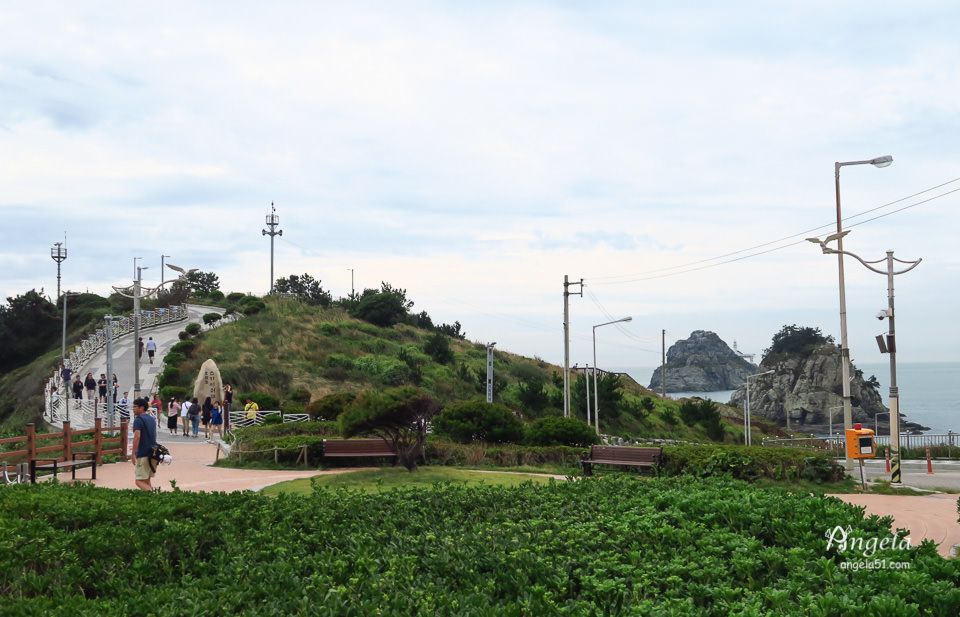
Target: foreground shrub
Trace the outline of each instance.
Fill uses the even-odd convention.
[[[819,483],[840,481],[844,475],[843,468],[826,455],[790,448],[776,448],[756,446],[749,447],[741,446],[702,445],[698,446],[664,446],[663,469],[670,474],[689,474],[702,477],[717,475],[729,475],[737,479],[752,480],[763,478],[792,481],[801,479]]]
[[[253,492],[214,493],[111,491],[82,484],[7,485],[0,494],[0,567],[4,614],[33,616],[120,615],[131,617],[205,615],[611,615],[717,616],[738,615],[955,615],[960,613],[960,562],[942,559],[929,541],[913,548],[879,546],[868,560],[910,564],[908,569],[853,569],[843,564],[865,560],[859,551],[829,543],[824,533],[838,527],[857,538],[889,538],[891,518],[864,517],[862,509],[835,499],[757,488],[732,480],[674,478],[641,480],[608,478],[515,487],[438,485],[432,488],[363,493],[319,489],[309,496],[268,498]]]

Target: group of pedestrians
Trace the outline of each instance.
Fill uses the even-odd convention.
[[[92,372],[88,372],[85,379],[81,379],[80,373],[74,376],[72,370],[66,366],[61,365],[60,375],[68,396],[72,392],[76,407],[80,408],[86,392],[86,400],[95,402],[99,404],[106,404],[110,398],[115,405],[118,401],[119,381],[115,372],[112,377],[109,381],[105,373],[101,373],[99,379],[95,379]]]
[[[168,404],[167,411],[167,425],[170,435],[178,435],[178,423],[182,425],[182,435],[188,437],[199,438],[199,427],[203,426],[205,439],[210,440],[215,432],[222,439],[223,435],[224,411],[219,400],[213,401],[211,396],[206,398],[203,404],[199,403],[198,398],[186,399],[181,403],[178,397],[174,397]]]

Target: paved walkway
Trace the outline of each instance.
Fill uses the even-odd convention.
[[[355,468],[342,468],[328,471],[313,469],[299,471],[289,470],[258,470],[223,468],[211,466],[217,457],[218,446],[199,439],[177,437],[161,434],[159,439],[172,451],[173,461],[171,465],[161,465],[152,485],[162,491],[173,491],[171,481],[175,482],[178,489],[188,491],[214,491],[259,490],[272,484],[294,479],[355,471]],[[896,496],[869,494],[839,494],[835,496],[849,503],[864,506],[867,514],[895,517],[894,528],[910,529],[913,544],[918,545],[921,539],[929,539],[939,544],[939,553],[948,558],[953,547],[960,545],[960,526],[957,509],[958,494],[933,493],[914,496]],[[95,485],[115,489],[134,489],[133,465],[129,462],[104,465],[98,468]],[[960,472],[955,472],[956,477],[946,478],[947,473],[942,474],[941,482],[960,482]],[[88,471],[82,468],[77,474],[82,478],[88,478]],[[909,484],[911,474],[905,474],[904,481]]]

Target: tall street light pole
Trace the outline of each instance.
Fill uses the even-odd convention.
[[[170,257],[170,256],[161,254],[161,288],[164,286],[165,282],[165,276],[164,259]]]
[[[750,396],[750,379],[753,378],[771,374],[775,372],[774,370],[769,370],[764,372],[747,376],[745,420],[745,445],[752,445],[752,434]]]
[[[632,317],[628,316],[623,318],[593,326],[593,357],[594,407],[594,415],[595,429],[598,435],[600,434],[599,423],[598,390],[597,392],[597,370],[596,347],[596,328],[617,323],[632,321]],[[588,402],[588,414],[589,412],[589,400]]]
[[[67,249],[62,242],[57,242],[51,249],[51,257],[57,264],[57,298],[60,294],[61,284],[61,264],[67,257]]]
[[[850,383],[850,356],[847,331],[844,271],[842,238],[844,234],[842,226],[840,180],[840,169],[844,166],[861,165],[868,164],[881,168],[889,166],[893,160],[892,156],[886,155],[872,159],[860,161],[840,162],[835,162],[836,212],[837,226],[836,237],[838,244],[838,262],[841,338],[841,362],[843,413],[845,431],[853,428]],[[851,468],[853,464],[852,460],[847,458],[847,467]]]
[[[890,353],[890,384],[889,393],[890,423],[891,485],[901,485],[900,454],[900,429],[899,396],[897,383],[896,366],[895,317],[894,304],[894,276],[908,272],[917,266],[923,260],[908,261],[895,259],[893,251],[887,251],[885,259],[866,261],[854,253],[828,247],[824,244],[831,240],[833,236],[821,242],[818,238],[808,238],[809,241],[819,244],[824,254],[841,253],[853,257],[870,270],[887,276],[888,290],[888,307],[877,315],[878,319],[888,319],[888,334],[885,342],[882,336],[877,337],[881,353]],[[899,271],[894,270],[896,262],[909,266]],[[886,263],[886,270],[875,268],[873,264]]]
[[[148,269],[148,267],[138,267],[134,287],[134,334],[133,338],[134,376],[134,384],[133,391],[135,400],[141,396],[140,369],[140,351],[139,347],[140,337],[140,323],[141,319],[140,308],[142,273],[142,269]]]

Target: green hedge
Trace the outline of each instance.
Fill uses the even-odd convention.
[[[809,480],[817,483],[838,481],[843,478],[844,470],[828,456],[790,448],[784,448],[711,445],[691,446],[665,446],[663,454],[663,471],[672,475],[689,474],[703,477],[728,474],[737,479],[752,480],[760,478],[783,480]]]
[[[867,558],[854,549],[829,545],[825,533],[838,527],[856,539],[891,538],[890,518],[864,517],[862,509],[835,499],[758,488],[734,480],[678,478],[636,480],[620,476],[517,487],[438,485],[431,488],[365,493],[317,489],[311,495],[268,498],[253,492],[213,493],[114,491],[83,484],[12,485],[0,490],[0,614],[26,616],[122,615],[126,617],[220,615],[457,615],[461,616],[644,615],[687,617],[742,615],[825,616],[960,615],[960,561],[942,559],[929,541],[913,548],[881,546]],[[857,569],[843,566],[860,561],[908,564],[909,568]]]
[[[461,444],[433,439],[428,439],[423,450],[427,465],[458,466],[483,466],[487,465],[504,467],[548,465],[557,465],[578,468],[585,449],[563,446],[539,447],[508,444],[495,445],[475,444]]]

